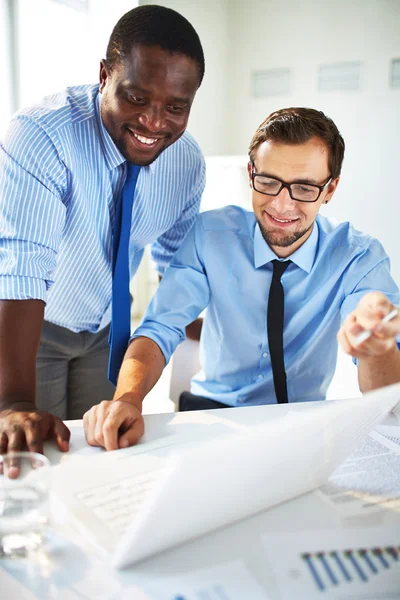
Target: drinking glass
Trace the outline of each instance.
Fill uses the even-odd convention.
[[[51,466],[49,460],[41,454],[29,452],[11,452],[0,457],[0,542],[3,553],[7,555],[23,555],[40,547],[45,539],[49,518],[49,498]]]

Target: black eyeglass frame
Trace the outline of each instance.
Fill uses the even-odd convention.
[[[263,174],[255,172],[255,166],[253,162],[251,162],[251,172],[252,186],[255,191],[264,195],[275,197],[279,195],[283,188],[288,189],[290,197],[297,202],[313,203],[317,201],[324,190],[330,183],[333,179],[331,175],[326,183],[322,185],[318,185],[305,182],[294,182],[288,183],[281,180],[274,176],[271,176],[267,174]],[[301,200],[292,196],[291,186],[295,184],[303,184],[312,186],[319,189],[318,197],[314,200]],[[274,180],[279,182],[281,186],[277,192],[273,194],[268,193],[257,190],[254,183],[254,179],[256,176],[267,177]]]

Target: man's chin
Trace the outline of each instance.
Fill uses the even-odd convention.
[[[129,153],[122,153],[125,159],[129,162],[136,165],[141,166],[148,166],[154,162],[160,155],[165,149],[165,147],[163,147],[153,155],[147,156],[145,154],[137,153],[133,154]]]
[[[122,144],[120,140],[116,145],[119,151],[127,162],[140,166],[147,166],[153,163],[168,146],[170,144],[165,144],[158,148],[153,151],[148,150],[144,150],[129,148],[124,139]]]
[[[267,231],[263,225],[259,222],[260,229],[262,234],[263,238],[270,247],[288,248],[304,236],[305,236],[309,229],[304,230],[290,234],[286,234],[279,232]]]

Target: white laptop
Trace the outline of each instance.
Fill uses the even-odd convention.
[[[54,468],[53,489],[72,514],[75,522],[110,558],[115,567],[122,568],[223,526],[251,515],[316,488],[326,481],[335,468],[357,447],[375,425],[400,403],[400,383],[366,394],[361,398],[320,403],[303,412],[296,411],[296,405],[283,416],[215,439],[176,447],[168,452],[162,448],[146,450],[146,444],[141,445],[141,453],[127,454],[122,450],[87,458],[78,465],[79,456]]]

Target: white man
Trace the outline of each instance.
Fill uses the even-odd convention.
[[[88,443],[111,450],[136,443],[143,433],[142,402],[157,380],[176,347],[185,338],[185,326],[207,308],[201,339],[201,372],[194,377],[190,393],[182,393],[179,409],[188,410],[323,400],[335,370],[338,338],[344,349],[357,360],[360,389],[365,392],[400,380],[400,354],[396,341],[400,328],[400,318],[381,325],[379,321],[399,303],[399,291],[390,274],[388,257],[379,241],[357,231],[348,223],[334,223],[319,214],[321,206],[330,202],[338,185],[344,153],[344,141],[333,121],[316,109],[292,108],[274,112],[260,125],[250,144],[248,172],[254,213],[232,206],[201,214],[181,247],[173,258],[141,324],[133,335],[120,372],[117,388],[118,400],[93,407],[83,418]],[[372,328],[372,336],[358,344],[358,333]]]

